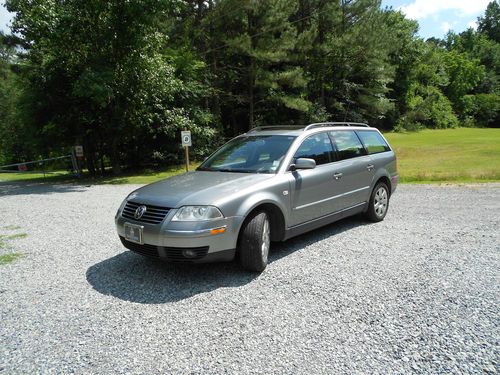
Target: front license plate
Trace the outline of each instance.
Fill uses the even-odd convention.
[[[143,244],[143,226],[136,225],[132,224],[126,223],[124,225],[125,235],[125,239],[129,241],[134,242],[139,244]]]

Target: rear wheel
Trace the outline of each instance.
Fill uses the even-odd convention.
[[[383,182],[379,182],[375,187],[372,192],[370,199],[368,210],[366,214],[367,218],[372,221],[377,222],[382,221],[385,217],[387,213],[389,206],[389,191],[387,185]]]
[[[270,223],[268,214],[265,212],[258,212],[247,219],[241,232],[238,245],[239,257],[242,267],[250,271],[261,272],[267,267],[271,238],[270,231]]]

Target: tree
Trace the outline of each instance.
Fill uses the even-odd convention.
[[[500,43],[500,3],[498,0],[494,0],[488,4],[484,17],[478,17],[478,31],[488,36],[489,38],[497,43]]]
[[[58,146],[84,142],[89,170],[95,170],[96,157],[101,160],[101,168],[104,169],[104,159],[109,157],[115,173],[119,173],[121,164],[127,154],[129,161],[137,157],[139,161],[147,160],[167,149],[160,144],[175,136],[175,131],[182,127],[209,136],[214,134],[208,129],[199,130],[191,117],[199,114],[195,107],[187,110],[181,105],[197,102],[191,90],[186,90],[182,80],[177,77],[173,59],[167,53],[168,38],[160,29],[162,16],[177,3],[154,0],[137,0],[126,2],[118,0],[103,2],[98,0],[57,2],[46,0],[34,3],[27,0],[11,0],[7,2],[8,10],[16,12],[14,31],[18,32],[29,46],[28,57],[31,65],[30,80],[33,91],[42,90],[45,94],[36,116],[41,132],[57,140]],[[151,147],[151,142],[138,143],[138,141],[151,138],[160,140]]]

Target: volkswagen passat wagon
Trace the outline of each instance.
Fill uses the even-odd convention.
[[[346,123],[319,123],[301,127],[258,127],[229,141],[209,157],[194,171],[156,182],[133,191],[119,207],[115,220],[119,237],[126,248],[143,255],[173,262],[229,261],[237,257],[244,268],[259,272],[266,268],[271,241],[282,241],[349,216],[362,213],[371,221],[382,221],[387,214],[390,197],[398,183],[395,154],[380,132],[364,124]]]

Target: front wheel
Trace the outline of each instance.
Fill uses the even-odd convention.
[[[389,190],[387,186],[384,182],[379,182],[375,187],[372,192],[369,203],[368,209],[366,215],[368,219],[374,222],[382,221],[385,217],[387,213],[389,206]]]
[[[257,272],[262,272],[267,266],[271,239],[270,230],[270,222],[267,213],[263,212],[258,212],[247,219],[241,232],[238,247],[240,263],[247,270]]]

